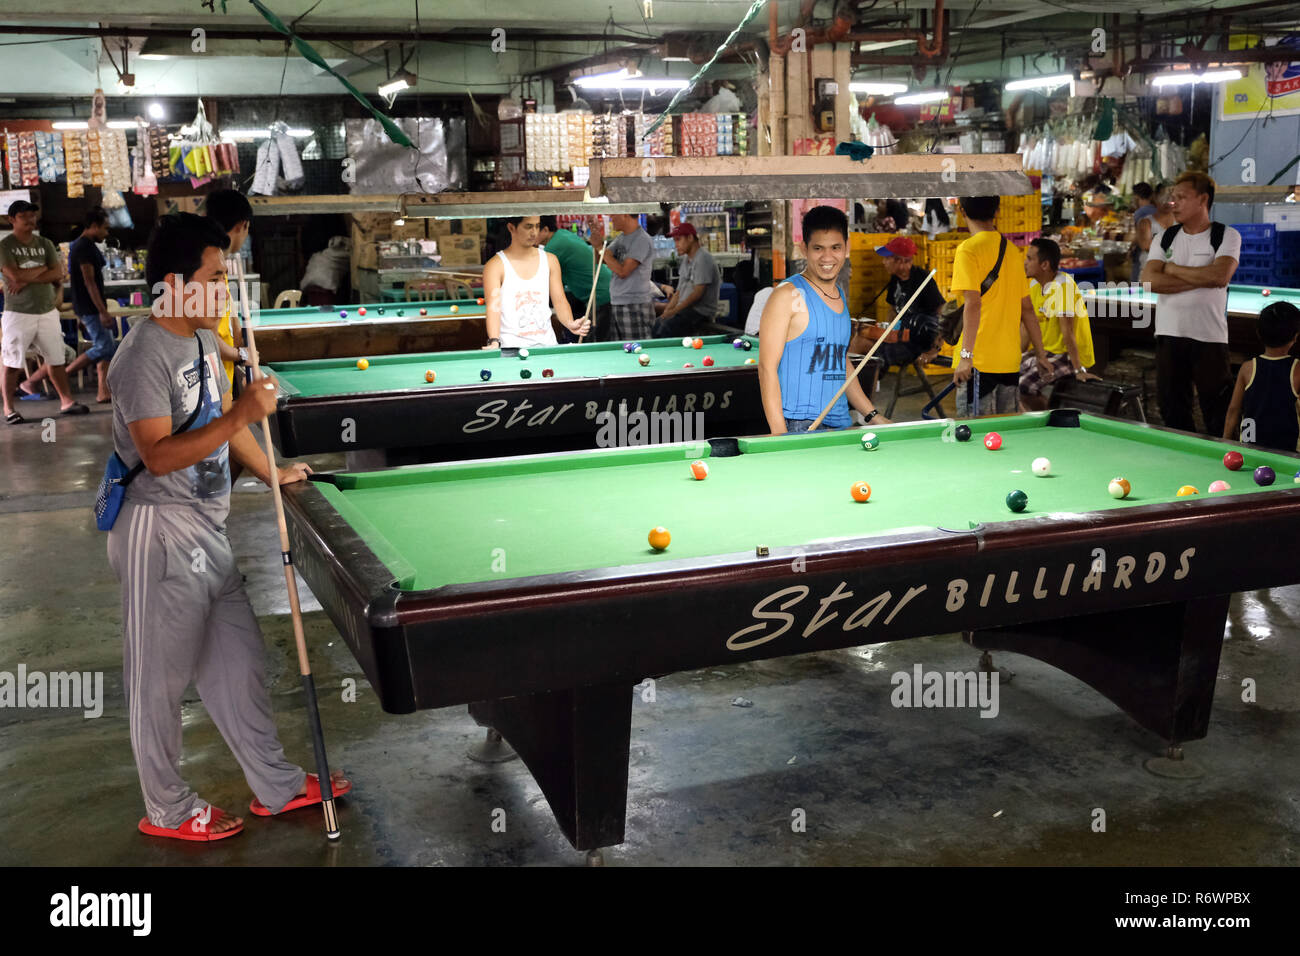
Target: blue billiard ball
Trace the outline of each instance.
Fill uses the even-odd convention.
[[[341,318],[345,318],[349,315],[348,314],[347,310],[340,310],[339,315]]]
[[[1268,486],[1273,484],[1276,476],[1273,468],[1265,465],[1256,468],[1253,475],[1255,483],[1260,486]]]
[[[482,381],[488,381],[491,377],[491,371],[487,369],[482,369],[480,372],[480,377]]]
[[[1300,469],[1295,473],[1294,480],[1295,483],[1300,484]]]

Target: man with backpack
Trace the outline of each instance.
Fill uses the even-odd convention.
[[[1227,315],[1227,288],[1238,265],[1242,237],[1236,230],[1210,219],[1216,184],[1206,173],[1188,171],[1178,177],[1170,194],[1176,223],[1162,232],[1141,273],[1142,283],[1160,296],[1155,319],[1158,402],[1165,426],[1194,432],[1193,390],[1200,405],[1206,434],[1222,435],[1233,382],[1229,361]]]

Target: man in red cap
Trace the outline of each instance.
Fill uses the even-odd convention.
[[[899,325],[899,329],[908,331],[908,341],[882,344],[876,354],[889,365],[908,365],[920,358],[927,363],[937,355],[941,344],[939,335],[940,321],[939,314],[945,301],[935,282],[926,284]],[[882,258],[886,270],[891,276],[885,290],[886,299],[897,316],[927,276],[927,270],[912,266],[917,250],[914,241],[906,236],[898,236],[875,250]]]
[[[664,292],[671,294],[654,326],[654,338],[672,338],[693,335],[702,323],[716,321],[721,281],[721,273],[712,255],[700,246],[694,225],[682,222],[671,231],[678,256],[678,282],[675,290],[665,286]]]

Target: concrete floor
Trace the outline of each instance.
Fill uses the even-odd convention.
[[[1002,687],[999,719],[980,719],[974,711],[894,709],[889,675],[921,662],[927,670],[973,670],[978,655],[951,635],[671,675],[658,681],[655,703],[634,703],[627,842],[604,853],[609,865],[868,864],[943,865],[1296,865],[1300,828],[1300,632],[1300,586],[1234,597],[1209,737],[1186,746],[1188,761],[1204,771],[1196,780],[1156,777],[1142,766],[1162,745],[1089,687],[1044,665],[1009,653],[997,656],[1017,677]],[[101,405],[88,418],[57,421],[56,442],[43,442],[38,426],[0,429],[0,629],[0,670],[103,670],[106,701],[103,717],[92,721],[67,710],[0,709],[0,864],[89,865],[377,865],[580,865],[522,764],[480,765],[463,756],[482,734],[461,707],[396,717],[380,711],[351,655],[304,586],[303,603],[331,765],[347,769],[358,789],[341,803],[342,844],[327,847],[314,810],[270,821],[250,817],[244,834],[211,847],[150,840],[134,830],[142,809],[123,710],[119,594],[89,510],[109,443],[110,413]],[[229,529],[268,641],[268,679],[286,751],[304,765],[312,760],[268,492],[237,488]],[[244,813],[251,794],[195,693],[185,702],[185,777],[217,806]],[[1258,682],[1258,703],[1242,703],[1239,685],[1246,676]],[[358,702],[344,704],[339,688],[349,676],[359,680]],[[915,418],[922,402],[906,397],[895,417]],[[56,412],[54,404],[22,403],[28,417]],[[807,812],[806,833],[791,832],[796,808]],[[1091,830],[1095,808],[1106,811],[1106,833]],[[506,833],[493,833],[492,814],[505,810]]]

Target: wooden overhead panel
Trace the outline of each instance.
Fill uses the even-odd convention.
[[[588,189],[592,197],[603,197],[613,202],[642,202],[749,201],[852,197],[873,198],[912,198],[993,195],[1025,195],[1033,191],[1018,154],[894,154],[858,161],[845,156],[802,156],[626,158],[593,159]]]

